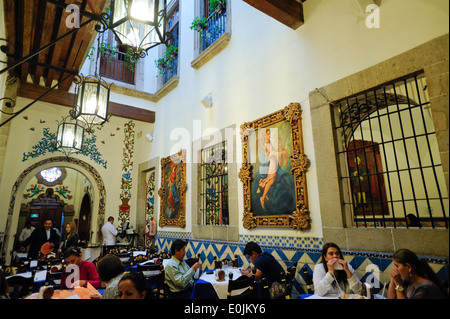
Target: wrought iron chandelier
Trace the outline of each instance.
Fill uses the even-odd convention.
[[[79,120],[84,124],[86,132],[90,134],[93,133],[94,126],[98,125],[102,125],[109,120],[111,114],[108,113],[108,108],[111,84],[106,83],[102,78],[96,75],[89,77],[76,77],[74,81],[77,85],[76,90],[76,95],[75,108],[68,112],[73,119]]]
[[[172,37],[171,33],[166,32],[166,0],[111,0],[111,11],[108,12],[109,18],[108,28],[113,31],[120,46],[125,48],[124,52],[130,55],[130,60],[134,62],[145,57],[150,49],[160,44],[167,44]]]
[[[79,14],[87,18],[78,28],[74,28],[42,47],[11,63],[0,61],[2,63],[7,63],[7,67],[0,70],[0,75],[21,65],[65,38],[72,35],[93,21],[98,22],[94,29],[100,33],[111,30],[119,44],[127,47],[126,52],[132,63],[147,56],[147,51],[161,43],[167,46],[172,37],[171,33],[166,31],[166,0],[111,0],[111,10],[98,15],[79,9]],[[103,106],[108,104],[109,94],[109,87],[101,79],[97,79],[97,84],[91,79],[86,78],[78,82],[78,90],[81,94],[76,99],[77,105],[75,110],[71,112],[71,116],[87,123],[86,132],[92,132],[92,125],[103,124],[107,119],[107,109]],[[0,100],[7,100],[5,104],[10,111],[1,111],[10,116],[0,123],[0,127],[12,120],[72,75],[77,75],[77,73],[67,69],[57,68],[69,74],[36,99],[18,111],[12,111],[16,101],[7,97],[1,98]],[[15,50],[15,45],[0,37],[0,41],[7,42],[7,45],[1,45],[0,50],[8,55],[12,55]],[[44,0],[47,2],[65,9],[70,5],[56,0]],[[94,100],[98,103],[96,104],[90,102]],[[96,89],[99,94],[94,94]],[[95,115],[91,112],[95,109]]]
[[[62,122],[58,124],[57,137],[56,145],[55,149],[61,151],[67,155],[68,157],[70,153],[77,152],[81,152],[83,147],[84,133],[85,129],[82,123],[78,120],[74,119],[70,116],[66,116],[68,117],[63,118]]]

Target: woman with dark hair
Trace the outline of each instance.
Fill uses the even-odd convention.
[[[145,280],[144,276],[140,273],[128,273],[123,276],[119,282],[118,287],[118,299],[145,299],[146,293],[146,289]]]
[[[108,254],[101,259],[100,260],[97,265],[97,268],[100,279],[108,285],[102,295],[101,299],[118,299],[118,286],[119,282],[125,273],[125,268],[122,262],[118,256],[112,254]]]
[[[406,216],[407,222],[407,226],[410,227],[421,227],[421,223],[420,223],[418,218],[413,214],[411,213]]]
[[[61,289],[73,288],[73,287],[78,285],[82,287],[86,287],[89,282],[93,287],[97,289],[101,287],[101,281],[98,274],[95,264],[89,261],[82,260],[82,254],[79,248],[71,247],[65,252],[64,257],[67,264],[68,265],[62,274],[61,281]]]
[[[388,299],[439,299],[448,298],[448,296],[440,281],[435,273],[424,259],[419,259],[415,253],[407,249],[400,249],[393,254],[394,268],[390,271],[391,280],[389,285],[388,294]]]
[[[354,273],[352,266],[345,261],[339,247],[333,243],[326,243],[322,250],[322,258],[320,263],[315,265],[313,275],[314,293],[320,296],[323,296],[327,294],[353,293],[358,294],[362,294],[363,291],[362,284]]]

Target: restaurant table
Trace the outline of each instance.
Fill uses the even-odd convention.
[[[82,260],[94,262],[100,256],[102,252],[102,247],[98,246],[88,246],[87,248],[83,248],[81,249],[82,255]]]
[[[45,270],[37,270],[34,277],[34,283],[44,283],[46,279],[47,273],[47,271]],[[5,278],[7,280],[14,277],[21,277],[29,279],[32,275],[32,272],[30,271],[26,272],[11,275]]]
[[[98,297],[93,299],[100,299],[103,292],[96,289],[88,283],[87,287],[77,287],[73,289],[54,290],[53,295],[51,299],[92,299],[91,296],[96,296]],[[36,292],[29,295],[24,299],[39,299],[40,292]]]
[[[226,274],[224,281],[217,281],[216,279],[215,272],[211,273],[208,271],[203,272],[199,279],[196,282],[190,299],[227,299],[228,286],[229,278],[229,272],[233,273],[233,279],[235,280],[241,276],[242,276],[239,269],[231,268],[233,269],[225,270]],[[261,282],[255,282],[255,290],[256,294],[255,299],[259,299],[263,297],[262,286]],[[237,295],[241,293],[247,289],[243,289],[242,291],[238,291],[238,290],[232,293]]]

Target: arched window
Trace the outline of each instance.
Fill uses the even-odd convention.
[[[448,227],[448,196],[433,121],[430,110],[430,105],[424,73],[419,73],[344,99],[333,103],[335,110],[335,122],[339,144],[338,154],[340,166],[342,186],[344,190],[344,204],[347,220],[357,227]]]
[[[62,185],[63,182],[67,174],[65,168],[53,167],[45,169],[44,169],[35,175],[37,179],[39,184],[43,184],[47,186]]]

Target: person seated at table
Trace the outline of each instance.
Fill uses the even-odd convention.
[[[24,228],[22,230],[19,236],[19,243],[21,243],[23,242],[30,237],[30,236],[35,229],[35,227],[31,226],[31,222],[29,221],[27,221]]]
[[[120,280],[125,274],[125,267],[122,262],[118,256],[111,254],[109,254],[100,259],[97,265],[97,269],[100,279],[104,282],[108,284],[102,295],[101,299],[118,299],[118,285]]]
[[[281,282],[281,275],[284,271],[283,267],[280,264],[271,254],[262,251],[261,247],[255,242],[248,242],[244,249],[244,254],[254,266],[256,270],[255,276],[255,280],[258,281],[263,278],[267,278],[269,286],[274,282]],[[247,276],[252,276],[252,269],[248,269],[244,270],[241,270],[241,274]]]
[[[400,249],[393,254],[393,259],[394,267],[390,272],[391,280],[389,285],[388,294],[388,299],[445,299],[449,297],[436,274],[424,259],[419,259],[415,253],[407,249]]]
[[[323,296],[328,294],[353,293],[362,295],[363,291],[362,283],[360,282],[351,265],[344,260],[341,250],[335,243],[328,243],[323,246],[321,254],[322,255],[321,262],[314,267],[313,274],[314,293],[320,296]]]
[[[75,247],[78,245],[79,235],[78,235],[76,226],[75,222],[71,222],[73,223],[67,223],[66,225],[64,238],[61,242],[60,248],[57,253],[61,253],[64,254],[66,250],[70,247]]]
[[[185,248],[188,243],[180,239],[177,239],[172,243],[171,250],[172,257],[171,258],[165,267],[165,278],[170,290],[169,298],[176,299],[189,299],[192,293],[194,282],[194,277],[196,270],[202,267],[201,263],[197,262],[191,267],[188,266],[184,260],[185,254]]]
[[[146,292],[145,277],[140,273],[126,273],[120,280],[118,284],[118,299],[145,299],[147,291]]]
[[[70,247],[64,255],[65,261],[67,263],[68,267],[63,271],[61,279],[61,289],[72,288],[78,286],[82,287],[86,287],[89,282],[93,287],[97,289],[101,287],[101,281],[98,274],[95,264],[89,261],[82,260],[82,255],[80,249],[76,247]],[[72,269],[68,270],[67,268],[72,265],[78,267],[78,269]]]

